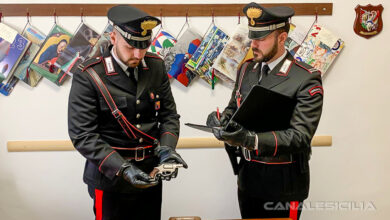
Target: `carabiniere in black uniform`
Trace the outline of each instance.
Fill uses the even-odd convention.
[[[232,163],[234,171],[238,176],[238,194],[241,214],[243,218],[263,218],[288,217],[289,207],[283,206],[287,208],[287,212],[266,209],[267,202],[287,202],[299,204],[308,197],[310,177],[308,162],[311,154],[311,142],[320,120],[323,102],[323,92],[321,76],[320,72],[306,64],[295,60],[290,53],[286,52],[272,62],[279,61],[269,73],[262,72],[262,67],[267,66],[265,62],[260,63],[249,60],[242,65],[237,75],[236,83],[229,102],[222,115],[219,125],[213,112],[208,117],[207,124],[214,126],[221,126],[230,119],[247,96],[253,86],[258,85],[296,100],[296,105],[294,109],[287,129],[271,130],[262,127],[262,122],[258,121],[259,130],[266,131],[257,133],[253,131],[249,131],[242,127],[232,132],[221,129],[215,129],[214,133],[217,138],[228,143],[239,143],[231,141],[233,137],[237,139],[245,135],[256,148],[250,150],[250,157],[242,153],[245,146],[238,147],[226,145],[226,149]],[[279,7],[265,8],[255,3],[250,3],[244,7],[244,13],[248,18],[249,38],[256,40],[262,39],[276,30],[289,25],[289,19],[295,12],[289,7]],[[296,208],[290,208],[290,218],[298,220],[300,213]],[[275,122],[279,121],[276,116]],[[240,158],[238,163],[236,157]],[[254,115],[253,120],[257,120]],[[249,142],[240,142],[244,144]]]
[[[136,68],[128,68],[115,54],[112,45],[106,49],[101,57],[92,58],[79,65],[73,76],[72,86],[69,97],[68,116],[68,132],[74,146],[86,159],[83,179],[88,186],[89,194],[94,200],[94,211],[97,220],[106,219],[161,219],[162,182],[152,178],[148,175],[157,165],[167,163],[181,163],[186,168],[187,166],[175,149],[178,141],[179,131],[179,118],[163,60],[156,55],[147,52]],[[114,38],[115,46],[119,45],[118,40],[122,37],[130,46],[126,49],[129,53],[138,50],[146,50],[151,43],[152,29],[161,22],[157,19],[140,10],[128,5],[122,5],[111,8],[108,12],[108,19],[115,29]],[[109,104],[111,99],[116,103]]]
[[[287,53],[285,57],[276,67],[261,80],[260,85],[263,87],[282,94],[297,100],[297,104],[292,116],[289,129],[285,130],[273,131],[258,133],[258,139],[259,147],[258,152],[251,152],[251,161],[242,158],[239,165],[238,180],[239,190],[252,196],[259,196],[265,199],[281,201],[300,201],[307,198],[309,189],[309,169],[308,162],[311,152],[311,141],[319,122],[322,110],[322,103],[323,93],[320,73],[314,70],[308,65],[295,60],[291,54]],[[259,64],[250,60],[242,65],[231,99],[223,114],[225,114],[230,118],[238,108],[237,103],[237,99],[244,100],[252,87],[257,84],[261,67]],[[288,64],[286,68],[287,72],[280,72],[282,66]],[[239,86],[241,80],[241,89]],[[258,125],[261,126],[261,120]]]
[[[105,190],[129,192],[139,191],[121,178],[114,176],[126,159],[141,160],[135,163],[148,174],[159,162],[153,154],[153,147],[142,149],[151,143],[144,143],[142,138],[130,140],[113,116],[109,108],[95,83],[86,71],[87,68],[93,68],[103,81],[110,92],[118,108],[134,126],[151,136],[159,139],[161,145],[176,147],[179,133],[179,116],[176,111],[176,106],[171,91],[170,86],[163,62],[160,58],[153,54],[148,53],[137,68],[139,72],[137,84],[127,76],[110,54],[111,46],[102,57],[94,58],[82,64],[73,77],[72,88],[69,98],[69,134],[75,147],[87,160],[84,175],[84,182]],[[109,72],[107,68],[107,62],[113,66],[114,71]],[[127,148],[138,149],[134,150],[126,150]]]

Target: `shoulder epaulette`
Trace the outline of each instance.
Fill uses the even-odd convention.
[[[297,60],[295,62],[297,65],[298,66],[305,70],[311,74],[315,72],[317,72],[321,74],[321,71],[307,64]]]
[[[245,63],[252,62],[253,60],[253,58],[249,58],[251,59],[248,59],[241,63],[240,64],[238,67],[238,70],[240,70]]]
[[[250,59],[245,60],[245,62],[252,62],[254,58],[250,58]]]
[[[78,68],[83,72],[88,68],[101,62],[102,61],[102,57],[97,57],[95,58],[91,58],[87,60],[80,64],[79,64]]]

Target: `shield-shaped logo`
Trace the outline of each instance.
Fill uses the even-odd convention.
[[[383,6],[380,4],[376,6],[369,4],[370,5],[363,6],[359,5],[355,7],[356,16],[354,24],[354,30],[357,35],[367,38],[367,39],[374,36],[378,34],[382,31],[383,25],[382,16]]]

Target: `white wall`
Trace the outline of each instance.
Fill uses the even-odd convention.
[[[327,74],[324,80],[325,93],[323,114],[317,135],[333,135],[333,146],[329,148],[314,148],[311,163],[311,190],[308,200],[318,205],[319,209],[305,211],[301,218],[322,220],[335,219],[384,219],[390,215],[390,206],[388,201],[390,180],[388,173],[390,162],[387,158],[390,154],[389,144],[390,124],[388,93],[390,48],[386,40],[390,40],[388,2],[372,1],[353,1],[333,0],[333,16],[320,16],[318,21],[345,39],[346,45],[341,54]],[[9,220],[23,219],[40,220],[93,219],[92,202],[82,181],[82,174],[84,159],[76,152],[45,152],[7,153],[6,142],[13,140],[57,140],[68,139],[67,130],[67,99],[71,83],[67,82],[60,89],[44,78],[37,87],[32,89],[22,83],[18,84],[10,97],[0,96],[0,219]],[[164,184],[163,219],[176,215],[197,215],[205,219],[230,218],[239,218],[236,190],[236,178],[233,176],[229,162],[223,149],[187,149],[178,151],[187,161],[191,168],[180,172],[178,179]],[[225,85],[218,84],[213,92],[203,80],[196,79],[188,89],[175,81],[171,84],[181,118],[181,122],[204,122],[208,114],[217,107],[226,107],[231,91]],[[364,5],[370,3],[374,5],[381,3],[385,8],[383,17],[384,29],[381,34],[368,40],[358,36],[353,32],[353,24],[355,16],[354,8],[358,4]],[[325,205],[334,206],[331,202],[343,203],[343,207],[350,202],[363,202],[375,205],[376,211],[341,210],[337,211],[325,209]],[[215,22],[226,32],[233,33],[237,17],[217,17]],[[52,17],[32,17],[32,23],[47,34],[53,23]],[[164,23],[167,30],[177,34],[185,18],[164,18]],[[59,17],[57,22],[70,31],[74,31],[80,21],[80,17]],[[211,19],[192,17],[189,22],[203,35]],[[108,20],[104,17],[86,17],[84,21],[100,32]],[[5,22],[21,30],[26,22],[25,17],[4,17]],[[1,3],[80,3],[76,0],[46,1],[38,1],[2,0]],[[314,20],[313,16],[293,17],[293,22],[308,28]],[[207,134],[192,130],[182,125],[181,132],[182,137],[206,136]],[[219,1],[196,0],[187,3],[219,3]],[[250,1],[226,0],[222,3],[246,3]],[[118,3],[142,3],[142,1],[114,1]],[[183,3],[172,0],[163,3]],[[313,0],[309,2],[324,2],[319,0]],[[85,3],[97,3],[94,1],[85,1]],[[304,1],[283,1],[287,2],[306,2]],[[160,1],[151,1],[147,3],[157,3]]]

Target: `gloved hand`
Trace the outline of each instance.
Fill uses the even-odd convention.
[[[158,184],[158,180],[155,180],[147,174],[141,170],[133,164],[127,162],[122,165],[122,166],[119,172],[120,177],[121,176],[127,181],[137,188],[146,188],[154,186]]]
[[[231,132],[227,131],[223,129],[213,128],[213,133],[216,138],[221,141],[223,141],[230,145],[235,146],[239,146],[247,148],[249,150],[254,150],[256,143],[257,138],[256,137],[256,133],[248,130],[241,126],[236,123],[235,127],[237,128],[237,129]]]
[[[228,123],[230,118],[223,112],[224,113],[220,114],[220,119],[218,119],[217,113],[218,112],[214,111],[209,114],[206,122],[207,126],[212,127],[225,127]]]
[[[164,163],[175,163],[182,164],[184,168],[188,168],[188,166],[186,163],[176,151],[172,147],[166,146],[162,146],[160,145],[156,147],[155,151],[155,155],[157,155],[158,156],[160,161],[159,162],[160,165]],[[176,177],[178,172],[177,170],[170,175],[171,176],[162,177],[163,180],[169,180]]]

